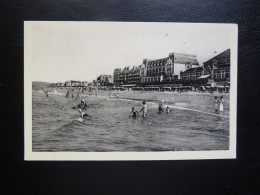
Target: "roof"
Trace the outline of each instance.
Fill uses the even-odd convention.
[[[154,59],[147,59],[148,64],[150,62],[155,62],[163,60],[168,60],[169,57],[164,57],[166,58]]]
[[[215,60],[218,61],[224,61],[222,60],[227,58],[230,59],[230,49],[228,49],[224,51],[215,56],[203,63],[204,64],[210,63],[210,62]]]
[[[201,71],[203,70],[203,67],[194,67],[196,68],[191,68],[183,72],[184,73],[188,73],[192,72]]]
[[[207,78],[211,75],[203,75],[199,77],[197,78],[199,79]]]
[[[191,54],[183,53],[173,52],[168,55],[183,56],[197,57],[196,54]]]

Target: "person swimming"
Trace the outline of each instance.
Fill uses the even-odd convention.
[[[143,112],[143,117],[146,117],[147,111],[147,105],[145,100],[143,100],[143,105],[140,111],[141,112]]]
[[[80,109],[79,110],[79,111],[81,115],[82,119],[83,118],[90,115],[88,115],[88,114],[84,112]]]
[[[168,106],[167,106],[166,110],[166,114],[170,114],[170,110]]]
[[[73,105],[72,109],[76,109],[76,104],[74,102]]]
[[[132,107],[132,110],[129,116],[130,117],[136,118],[138,114],[138,112],[137,110],[136,112],[134,107]]]
[[[161,104],[165,101],[163,99],[159,104],[158,109],[159,113],[165,112],[164,111],[163,104]]]

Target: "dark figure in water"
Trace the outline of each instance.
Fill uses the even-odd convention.
[[[78,108],[85,109],[87,108],[87,105],[84,100],[83,101],[82,99],[80,104],[78,104]]]
[[[66,96],[67,99],[69,96],[69,91],[67,91]]]
[[[48,91],[45,92],[46,97],[48,97]]]
[[[166,114],[170,114],[170,110],[168,106],[166,109]]]
[[[76,105],[77,104],[73,103],[73,107],[71,108],[76,109]]]
[[[74,96],[72,93],[71,95],[72,99]]]
[[[136,118],[138,114],[138,111],[135,111],[134,107],[132,107],[132,110],[129,116],[130,117]]]
[[[158,109],[159,113],[160,113],[164,112],[163,104],[161,104],[165,101],[162,100],[159,104]]]

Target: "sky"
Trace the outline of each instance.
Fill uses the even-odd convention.
[[[122,68],[126,66],[137,66],[142,64],[143,59],[155,59],[167,57],[169,53],[174,52],[192,54],[196,54],[201,66],[204,62],[227,49],[231,47],[231,37],[232,35],[230,25],[222,24],[204,24],[172,23],[158,23],[114,22],[29,22],[25,25],[31,27],[31,37],[29,38],[31,43],[32,69],[32,81],[57,82],[64,82],[69,80],[92,81],[97,78],[100,74],[107,74],[112,75],[115,68]]]

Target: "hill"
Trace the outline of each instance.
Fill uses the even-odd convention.
[[[33,81],[32,84],[32,89],[35,90],[42,90],[48,88],[51,83],[45,82]]]

